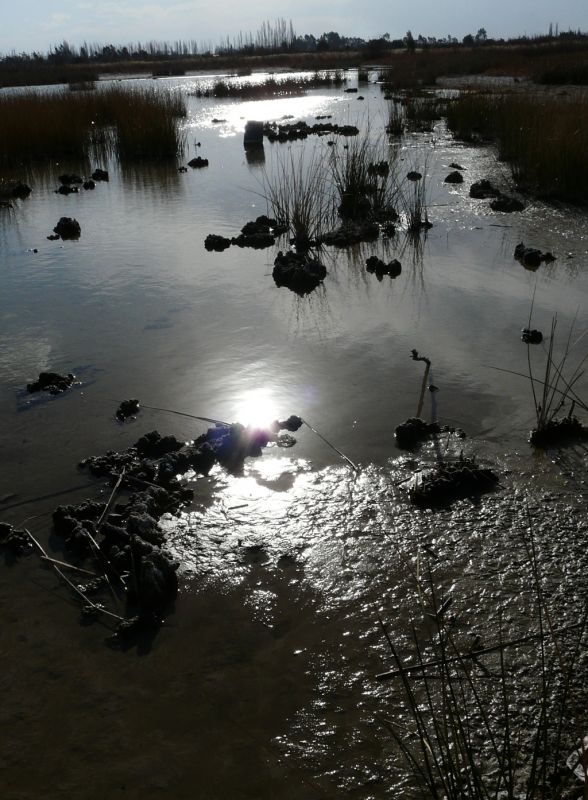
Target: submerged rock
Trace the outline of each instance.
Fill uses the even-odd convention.
[[[416,182],[422,179],[422,175],[420,172],[416,171],[409,171],[406,176],[409,181]]]
[[[55,233],[59,235],[63,239],[78,239],[81,234],[81,228],[79,223],[76,219],[67,217],[62,217],[53,229]]]
[[[78,193],[79,191],[78,187],[76,186],[62,185],[54,192],[63,195],[68,195],[74,193]]]
[[[91,179],[85,181],[83,185],[84,190],[94,190],[95,188],[95,181]]]
[[[208,159],[202,158],[201,156],[197,156],[188,162],[188,166],[195,168],[199,168],[208,167],[209,163]]]
[[[375,273],[380,281],[385,274],[393,278],[400,276],[402,270],[401,263],[396,259],[394,259],[387,264],[382,260],[375,256],[371,256],[366,261],[366,268],[368,272]]]
[[[323,264],[306,253],[297,253],[289,250],[285,255],[280,251],[275,260],[272,275],[277,286],[284,286],[301,295],[310,293],[323,281],[327,273],[326,269]]]
[[[450,169],[463,171],[465,168],[459,164],[455,162],[453,162],[448,165]]]
[[[75,376],[71,373],[64,375],[52,372],[41,372],[37,380],[27,384],[27,392],[32,393],[39,391],[45,391],[54,395],[62,393],[71,387],[75,381]]]

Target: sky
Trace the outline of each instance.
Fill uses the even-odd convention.
[[[263,21],[281,17],[292,21],[296,34],[312,33],[316,35],[333,30],[343,35],[374,39],[388,32],[392,38],[402,38],[409,28],[414,35],[445,37],[449,34],[460,38],[483,27],[490,37],[510,37],[523,34],[547,33],[550,23],[558,24],[560,32],[568,29],[588,31],[588,0],[403,0],[283,0],[279,4],[272,0],[164,0],[149,2],[132,0],[0,0],[0,53],[46,51],[52,46],[65,41],[78,46],[84,41],[117,45],[140,41],[181,39],[216,44],[228,35],[232,37],[240,31],[255,32]]]

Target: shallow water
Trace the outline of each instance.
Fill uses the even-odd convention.
[[[389,695],[372,677],[390,664],[377,616],[381,614],[404,644],[416,553],[426,555],[441,586],[453,588],[464,630],[494,621],[497,608],[510,606],[514,625],[525,621],[529,603],[518,537],[530,501],[549,570],[556,559],[563,576],[557,600],[561,614],[573,616],[586,568],[584,550],[586,449],[579,447],[537,458],[526,442],[535,415],[528,381],[490,367],[527,372],[527,347],[519,340],[534,298],[533,325],[546,333],[556,312],[560,352],[574,318],[576,335],[585,329],[588,282],[585,213],[531,202],[522,214],[498,214],[466,195],[470,182],[487,176],[508,182],[507,166],[496,164],[492,152],[454,143],[440,122],[431,133],[406,137],[399,157],[402,170],[427,164],[433,226],[416,250],[401,233],[388,243],[328,253],[325,285],[304,299],[274,284],[271,274],[275,250],[208,253],[202,244],[207,233],[236,235],[244,223],[267,210],[261,193],[264,165],[249,162],[241,144],[245,119],[278,119],[288,113],[311,122],[318,113],[377,133],[386,119],[379,86],[361,87],[365,102],[339,91],[312,91],[306,97],[243,103],[189,99],[186,161],[197,153],[211,160],[208,169],[179,174],[174,166],[123,168],[110,164],[111,180],[92,191],[64,197],[53,193],[61,171],[89,172],[85,164],[64,164],[27,176],[35,192],[11,211],[0,209],[0,431],[4,466],[0,478],[1,518],[15,523],[36,514],[30,529],[53,548],[47,511],[100,490],[75,464],[88,454],[126,447],[151,428],[189,440],[205,428],[192,420],[144,408],[136,421],[119,426],[112,416],[119,400],[133,396],[150,405],[232,421],[301,415],[361,467],[358,477],[308,427],[299,430],[294,450],[269,449],[236,477],[219,470],[194,482],[195,508],[165,522],[171,547],[181,562],[182,592],[175,612],[152,645],[122,653],[106,646],[100,627],[79,627],[75,604],[33,557],[1,569],[5,625],[0,629],[4,698],[1,727],[12,732],[0,750],[6,798],[70,797],[282,798],[397,796],[386,765],[389,748],[376,719]],[[405,483],[413,464],[394,447],[393,428],[416,411],[422,371],[409,357],[412,347],[431,358],[440,420],[466,429],[469,439],[442,441],[451,453],[463,448],[501,473],[501,490],[478,504],[463,501],[447,512],[415,511],[407,501]],[[44,369],[75,373],[82,383],[60,398],[28,396],[23,387]],[[271,174],[285,153],[325,149],[324,138],[264,146],[265,167]],[[530,273],[512,258],[520,240],[558,256],[553,264]],[[401,277],[380,282],[364,270],[366,256],[383,252],[402,261]],[[77,217],[83,232],[78,242],[49,242],[45,238],[62,215]],[[466,167],[464,184],[453,188],[442,183],[453,160]],[[193,91],[194,79],[156,81],[161,90]],[[531,351],[540,373],[545,354],[541,346]],[[572,351],[573,367],[585,351],[585,340]],[[420,457],[432,464],[436,452],[426,447]]]

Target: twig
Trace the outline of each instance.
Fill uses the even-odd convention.
[[[66,562],[51,558],[47,555],[41,555],[41,559],[51,564],[56,565],[93,577],[99,577],[97,573],[89,571],[79,567]]]
[[[311,425],[307,421],[303,419],[303,423],[308,427],[323,441],[341,457],[357,472],[359,472],[359,467],[349,458],[340,450],[336,447],[330,442]]]
[[[377,674],[375,677],[380,680],[388,680],[402,675],[408,673],[417,672],[429,667],[439,666],[449,663],[453,663],[464,660],[471,659],[476,660],[479,656],[504,650],[506,648],[538,639],[545,639],[545,633],[536,633],[505,642],[486,648],[475,650],[449,658],[432,660],[418,664]],[[551,631],[552,636],[572,630],[585,625],[585,621],[580,622]]]
[[[53,569],[60,578],[83,600],[85,604],[90,605],[97,612],[107,615],[120,621],[124,621],[124,618],[110,611],[95,603],[89,598],[71,581],[67,577],[48,555],[44,549],[38,541],[31,533],[28,529],[24,528],[24,531],[29,537],[40,553],[51,565]]]
[[[420,418],[424,401],[425,392],[431,365],[431,361],[427,357],[419,356],[418,350],[414,349],[411,352],[412,360],[425,362],[426,366],[422,381],[420,395],[416,413],[416,417]]]
[[[195,415],[166,408],[147,405],[141,402],[141,407],[147,409],[160,411],[176,415],[207,422],[218,425],[230,427],[230,423],[207,417]],[[115,402],[121,402],[120,400]]]

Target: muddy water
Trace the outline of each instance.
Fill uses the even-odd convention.
[[[245,119],[333,114],[333,120],[381,130],[386,112],[377,87],[361,87],[365,102],[341,92],[312,92],[307,97],[239,104],[189,98],[186,160],[197,153],[210,159],[209,169],[180,174],[172,167],[116,168],[95,191],[64,197],[52,193],[62,170],[88,172],[86,165],[63,165],[28,176],[35,193],[11,211],[0,210],[1,286],[0,408],[2,520],[27,523],[42,541],[59,553],[46,515],[53,507],[100,491],[75,464],[88,454],[127,446],[153,427],[189,440],[203,429],[192,420],[145,409],[136,421],[119,427],[112,417],[118,399],[134,396],[151,405],[229,420],[301,414],[362,467],[357,476],[307,428],[298,432],[295,450],[269,449],[237,478],[220,471],[196,481],[194,509],[164,521],[172,548],[181,562],[182,589],[176,611],[156,639],[124,652],[105,643],[109,630],[79,626],[77,607],[33,557],[2,566],[2,693],[0,764],[2,798],[62,797],[286,798],[398,796],[378,715],[390,711],[390,690],[373,679],[390,662],[377,617],[380,613],[399,642],[405,643],[417,559],[427,561],[441,588],[453,588],[455,616],[465,631],[482,629],[491,638],[499,611],[507,609],[515,627],[529,625],[529,579],[520,537],[530,502],[547,574],[558,577],[554,603],[562,618],[575,616],[585,587],[585,448],[537,458],[525,443],[534,413],[527,380],[491,368],[527,372],[526,348],[519,340],[535,293],[533,324],[546,332],[557,311],[560,349],[576,313],[578,335],[585,326],[588,251],[583,213],[531,203],[521,215],[496,214],[466,195],[470,181],[483,177],[508,178],[489,150],[475,150],[452,142],[442,126],[403,140],[400,168],[427,167],[433,227],[416,250],[399,234],[385,249],[404,266],[399,279],[379,281],[364,271],[364,259],[384,245],[330,254],[325,285],[306,299],[275,287],[271,275],[274,251],[205,252],[202,241],[209,232],[235,236],[246,221],[267,210],[260,194],[264,165],[247,161],[240,138]],[[435,514],[411,509],[405,491],[412,464],[394,448],[393,427],[415,411],[422,370],[408,357],[413,346],[432,358],[440,420],[466,428],[469,440],[442,442],[451,452],[462,447],[501,472],[501,490],[480,503],[459,502],[452,510]],[[43,369],[75,372],[82,385],[57,399],[30,398],[22,388]],[[511,256],[519,240],[557,255],[550,267],[529,273]],[[327,147],[323,139],[264,147],[265,170],[276,170],[284,153]],[[45,238],[62,215],[75,216],[83,228],[79,242],[49,242]],[[466,167],[463,187],[442,184],[453,160]],[[158,82],[158,86],[188,93],[194,86],[189,79]],[[545,353],[539,347],[532,353],[539,368]],[[586,343],[579,343],[572,355],[581,359]],[[421,458],[433,462],[436,453],[426,448]]]

